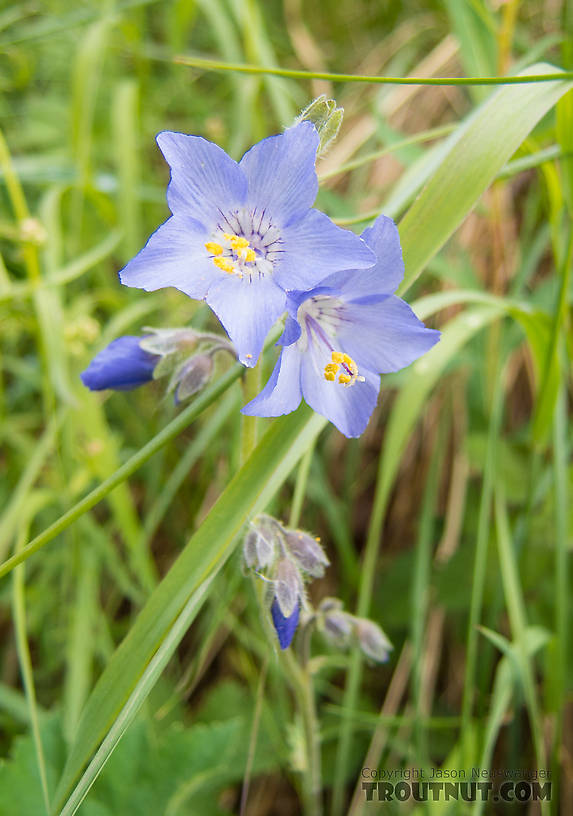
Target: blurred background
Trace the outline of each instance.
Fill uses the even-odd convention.
[[[116,273],[166,217],[168,170],[153,140],[159,130],[177,130],[214,140],[237,159],[253,142],[285,128],[311,99],[324,92],[346,110],[339,138],[317,167],[322,182],[317,205],[340,223],[360,232],[381,211],[399,220],[419,191],[449,134],[492,92],[486,87],[384,86],[220,72],[181,64],[180,56],[320,72],[405,76],[483,76],[512,73],[539,60],[572,69],[571,13],[565,0],[325,0],[310,5],[299,0],[134,0],[123,2],[45,0],[3,4],[0,14],[0,560],[7,559],[145,445],[178,411],[156,383],[129,394],[94,395],[82,387],[78,375],[109,340],[149,325],[218,328],[208,309],[172,289],[147,294],[120,286]],[[573,813],[573,717],[568,632],[570,621],[571,486],[567,312],[570,299],[572,103],[570,94],[536,128],[407,295],[411,304],[428,295],[445,295],[425,322],[439,329],[487,293],[503,301],[506,316],[467,336],[425,397],[412,432],[391,447],[399,417],[391,412],[399,395],[413,394],[409,370],[383,378],[380,403],[362,439],[349,441],[329,425],[313,451],[299,525],[321,537],[332,566],[308,590],[313,602],[334,594],[355,610],[366,540],[378,547],[369,616],[384,628],[395,648],[385,666],[366,666],[350,712],[344,684],[350,657],[315,637],[312,652],[323,656],[316,679],[327,811],[358,813],[364,809],[360,773],[367,751],[372,768],[476,767],[551,770],[554,788],[545,813]],[[0,815],[44,814],[39,766],[53,792],[87,695],[144,602],[239,466],[239,384],[106,498],[0,584]],[[224,568],[198,619],[79,811],[82,816],[239,813],[249,745],[254,750],[247,812],[254,815],[300,813],[301,744],[292,692],[280,669],[237,553]],[[463,803],[368,803],[368,812],[465,812]],[[294,473],[269,510],[288,522],[295,483]],[[541,813],[540,803],[489,804],[483,813]],[[22,677],[33,673],[36,701],[27,704]],[[339,738],[349,717],[353,734],[343,749]],[[269,654],[264,694],[258,682]],[[251,729],[258,698],[258,728]]]

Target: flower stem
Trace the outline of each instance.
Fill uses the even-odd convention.
[[[284,651],[283,658],[287,672],[296,691],[300,712],[303,722],[306,753],[306,760],[304,772],[304,788],[305,810],[306,816],[321,816],[322,812],[321,789],[322,789],[321,772],[320,734],[316,711],[313,679],[308,664],[302,668],[295,658],[291,649]]]
[[[242,415],[240,447],[240,465],[242,466],[257,444],[258,417]],[[258,394],[261,389],[261,366],[259,363],[256,367],[247,369],[243,379],[243,392],[245,404],[253,399]]]

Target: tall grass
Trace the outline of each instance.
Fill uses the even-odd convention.
[[[573,193],[573,93],[568,3],[541,6],[528,0],[388,3],[230,0],[69,4],[46,0],[42,11],[22,1],[0,11],[0,419],[0,613],[4,630],[0,684],[0,815],[297,813],[514,812],[506,803],[366,802],[361,769],[548,770],[552,799],[530,805],[532,813],[568,813],[572,806],[571,701],[570,327]],[[317,168],[322,182],[317,204],[340,223],[360,229],[382,211],[398,220],[407,272],[401,290],[422,320],[443,330],[441,343],[407,370],[383,377],[380,404],[361,440],[348,441],[308,408],[272,421],[241,421],[238,406],[259,388],[261,373],[228,366],[187,407],[176,409],[154,385],[129,394],[94,395],[82,387],[78,374],[110,339],[148,325],[217,327],[207,308],[170,289],[148,295],[119,286],[117,272],[168,214],[163,191],[169,176],[153,140],[162,128],[195,133],[215,141],[237,159],[251,143],[290,124],[299,109],[324,89],[347,111],[338,140]],[[236,551],[244,525],[262,510],[320,535],[333,565],[311,591],[313,601],[336,594],[350,610],[381,623],[395,647],[384,667],[366,665],[357,650],[338,653],[315,636],[305,676],[278,656]],[[422,78],[426,86],[350,81],[362,77]],[[495,86],[434,83],[435,77],[490,78]],[[309,794],[309,767],[322,766],[321,795]],[[263,367],[270,372],[276,353],[269,342]],[[308,735],[309,714],[317,717],[315,741]],[[521,75],[514,85],[493,77]]]

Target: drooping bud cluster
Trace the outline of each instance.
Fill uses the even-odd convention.
[[[386,662],[393,647],[389,640],[381,628],[371,620],[357,617],[343,610],[343,603],[338,598],[325,598],[320,604],[317,611],[317,627],[333,645],[339,648],[347,648],[353,643],[357,643],[364,655],[374,662]]]
[[[234,355],[234,350],[229,341],[219,335],[201,332],[188,328],[157,329],[146,327],[144,337],[124,336],[113,341],[95,357],[81,376],[83,383],[92,390],[131,390],[155,379],[169,377],[167,393],[173,393],[177,404],[201,390],[210,380],[214,367],[214,356],[219,351],[226,351]]]
[[[275,519],[266,515],[261,515],[254,520],[244,540],[243,551],[244,560],[247,567],[259,573],[264,570],[263,577],[272,585],[272,590],[269,594],[269,603],[272,621],[282,649],[288,648],[293,638],[299,621],[301,607],[306,605],[304,582],[316,577],[321,577],[329,561],[318,540],[306,532],[287,528]]]

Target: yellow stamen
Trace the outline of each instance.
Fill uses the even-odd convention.
[[[204,244],[206,249],[210,254],[217,256],[221,255],[223,252],[223,247],[219,244],[215,242],[208,242]]]
[[[246,238],[237,236],[233,236],[229,239],[233,250],[238,251],[236,250],[245,249],[249,247],[249,242]]]
[[[348,355],[342,352],[332,351],[331,356],[332,362],[327,364],[324,369],[324,376],[327,381],[334,382],[338,373],[338,383],[347,386],[352,386],[356,382],[364,382],[366,378],[358,375],[358,368],[354,360]],[[342,371],[339,372],[342,366]]]
[[[235,267],[231,261],[225,258],[215,257],[213,259],[213,263],[224,272],[231,274],[235,273]]]
[[[244,258],[247,263],[252,263],[256,260],[256,256],[255,252],[251,247],[247,248],[245,253]]]

